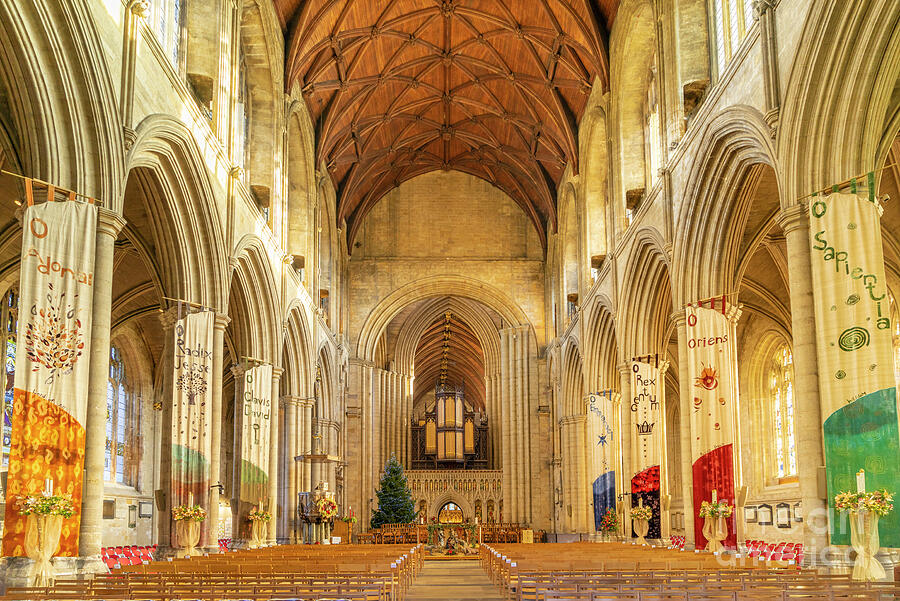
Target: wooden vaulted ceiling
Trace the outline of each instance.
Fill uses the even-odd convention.
[[[555,190],[567,163],[578,169],[576,129],[595,77],[608,87],[605,39],[619,0],[276,0],[288,43],[286,86],[300,85],[317,130],[317,165],[325,164],[338,190],[338,222],[347,221],[351,243],[365,213],[389,191],[414,176],[439,169],[464,171],[493,183],[516,201],[530,217],[545,244],[547,223],[556,224]]]
[[[414,405],[425,395],[434,390],[435,384],[440,381],[450,385],[464,385],[467,402],[475,408],[485,410],[485,363],[483,350],[479,341],[475,334],[465,321],[450,313],[441,316],[429,325],[421,335],[416,349],[414,361],[415,376]]]

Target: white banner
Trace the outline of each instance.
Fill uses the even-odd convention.
[[[736,337],[736,324],[740,311],[732,306],[721,309],[724,299],[716,299],[713,303],[717,308],[687,306],[686,310],[687,356],[687,371],[691,385],[692,397],[690,420],[691,434],[691,462],[720,447],[737,442],[736,427],[739,418]]]
[[[19,313],[10,458],[6,493],[8,501],[45,490],[45,477],[53,481],[54,493],[69,495],[73,500],[77,514],[64,522],[58,555],[77,556],[85,445],[85,426],[88,396],[95,246],[98,210],[95,205],[72,200],[63,202],[52,201],[27,207],[24,214],[19,297]],[[17,512],[17,502],[7,502],[2,555],[24,555],[25,519]]]
[[[887,293],[880,223],[881,206],[855,194],[834,194],[824,198],[815,198],[810,204],[810,233],[812,274],[814,287],[817,343],[823,421],[836,410],[867,394],[895,386],[889,297]]]
[[[619,425],[619,409],[620,393],[610,390],[597,393],[591,393],[588,397],[588,438],[591,449],[592,464],[591,481],[610,471],[616,471],[617,461],[619,455],[618,444],[620,438]]]
[[[268,484],[270,433],[272,418],[272,381],[273,367],[268,364],[262,364],[247,370],[244,375],[243,401],[241,408],[241,457],[242,461],[241,500],[253,503],[261,501],[268,497]]]
[[[662,473],[664,462],[665,450],[664,385],[662,377],[668,364],[662,363],[659,369],[655,364],[639,361],[632,361],[632,369],[631,388],[632,396],[630,404],[631,424],[631,476],[638,474],[651,467],[658,466]]]
[[[178,311],[186,313],[176,320],[174,335],[174,363],[172,433],[172,454],[173,506],[186,503],[190,500],[197,504],[204,500],[210,483],[209,464],[212,452],[211,445],[211,407],[212,373],[212,360],[215,313],[209,310],[190,314],[188,304],[180,304]]]

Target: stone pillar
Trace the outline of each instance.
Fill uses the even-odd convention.
[[[232,481],[231,488],[232,536],[235,547],[240,548],[244,540],[241,534],[240,505],[241,485],[241,463],[242,451],[241,447],[242,431],[242,401],[244,385],[245,366],[241,364],[235,364],[231,368],[234,380],[234,414],[233,427],[234,431],[233,442]]]
[[[281,403],[284,408],[285,420],[283,442],[285,446],[284,457],[284,468],[283,473],[285,477],[283,515],[283,536],[291,544],[297,544],[297,497],[299,477],[299,465],[295,458],[300,452],[297,447],[299,436],[298,426],[299,420],[299,398],[287,395],[281,398]]]
[[[795,432],[797,448],[797,462],[801,501],[804,516],[803,529],[803,541],[806,560],[814,564],[828,545],[828,524],[825,504],[818,491],[818,472],[824,465],[822,422],[816,347],[816,335],[810,249],[808,207],[798,204],[782,210],[777,219],[786,236],[788,261],[791,313],[791,328],[794,372]]]
[[[270,439],[268,477],[269,491],[268,489],[269,508],[272,518],[268,523],[268,533],[266,543],[271,546],[277,544],[278,506],[279,440],[280,406],[279,400],[280,396],[280,381],[284,370],[273,365],[272,380],[272,403],[270,411]]]
[[[86,433],[83,489],[79,546],[79,554],[101,567],[100,554],[102,543],[102,506],[104,487],[104,471],[106,436],[107,393],[109,369],[112,287],[114,260],[114,244],[125,223],[124,219],[113,211],[100,207],[98,217],[94,269],[88,403],[85,427]]]
[[[631,480],[633,470],[631,454],[631,438],[633,434],[631,427],[631,415],[630,411],[632,394],[631,389],[631,365],[627,362],[618,366],[620,377],[620,384],[622,408],[621,421],[621,435],[620,439],[622,463],[621,474],[621,502],[624,509],[622,514],[624,538],[628,542],[632,537],[632,531],[630,514]]]
[[[679,401],[680,427],[679,437],[681,449],[681,465],[674,468],[681,470],[681,479],[683,499],[685,550],[693,550],[695,545],[693,494],[693,480],[691,442],[691,402],[692,396],[688,368],[688,354],[686,324],[686,319],[684,311],[676,311],[671,317],[676,326],[678,341],[679,387]],[[741,517],[735,516],[735,522],[739,521]]]
[[[222,391],[223,381],[224,335],[225,329],[230,320],[229,316],[222,314],[217,314],[215,319],[213,343],[210,421],[212,430],[211,435],[210,482],[206,536],[206,541],[201,543],[209,553],[217,553],[219,549],[218,544],[219,503],[220,489],[216,485],[222,484],[221,456],[222,452]]]
[[[139,39],[141,35],[139,20],[146,18],[149,7],[149,0],[129,0],[124,11],[122,60],[120,90],[120,114],[124,132],[126,149],[130,149],[136,139],[136,135],[133,129],[133,117],[135,66]]]
[[[776,38],[774,0],[754,0],[753,4],[754,12],[759,21],[760,31],[760,46],[762,58],[762,68],[765,97],[766,119],[770,126],[776,124],[780,107],[780,97],[778,63],[778,47]]]
[[[502,472],[502,498],[504,513],[504,520],[510,513],[515,484],[514,476],[512,444],[514,440],[512,432],[515,427],[515,416],[513,415],[511,393],[509,382],[509,330],[500,330],[500,339],[501,370],[500,377],[500,398],[502,422],[502,462],[501,466]],[[500,522],[498,506],[496,519]]]

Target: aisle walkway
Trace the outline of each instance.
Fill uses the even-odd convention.
[[[480,562],[476,560],[454,561],[426,561],[425,565],[407,595],[407,601],[436,601],[440,600],[467,601],[503,601],[500,589],[491,582],[480,566]]]

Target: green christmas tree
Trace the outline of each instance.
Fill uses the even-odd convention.
[[[379,488],[376,492],[378,499],[378,508],[374,513],[371,519],[371,528],[378,528],[384,524],[411,523],[415,521],[417,514],[411,492],[408,487],[407,480],[403,468],[394,455],[392,454],[384,469]]]

